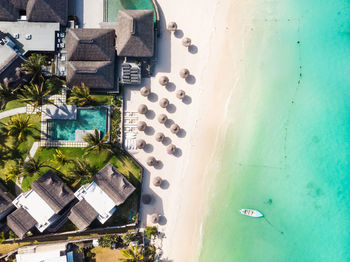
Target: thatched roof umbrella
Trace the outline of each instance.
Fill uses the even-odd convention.
[[[152,199],[151,195],[147,194],[143,194],[145,195],[142,195],[142,203],[147,205],[151,203]]]
[[[186,68],[182,68],[184,69],[181,69],[179,73],[180,77],[184,78],[185,79],[190,75],[190,71]]]
[[[176,96],[177,98],[182,100],[185,96],[185,94],[186,96],[185,91],[181,90],[179,90],[176,92]]]
[[[169,104],[169,100],[167,98],[163,98],[159,101],[159,105],[163,108],[166,108]]]
[[[146,122],[142,121],[139,121],[137,125],[138,130],[140,131],[144,131],[147,127],[147,126]]]
[[[146,114],[148,110],[148,108],[145,104],[141,104],[138,108],[138,113],[142,114]]]
[[[147,165],[152,166],[156,164],[156,159],[152,156],[151,156],[147,158]]]
[[[153,185],[156,186],[160,186],[162,183],[162,179],[158,176],[154,178],[153,181]]]
[[[169,22],[167,26],[167,30],[172,31],[173,32],[177,30],[177,26],[176,22]]]
[[[187,37],[186,37],[182,40],[182,44],[186,47],[192,46],[191,45],[191,39]]]
[[[141,95],[146,97],[151,93],[151,89],[148,87],[144,87],[140,89],[140,91]]]
[[[164,138],[165,137],[163,133],[159,132],[155,134],[155,140],[158,142],[162,142]]]
[[[161,76],[159,79],[159,84],[163,86],[166,86],[169,82],[169,78],[166,76]]]
[[[168,118],[165,114],[162,114],[158,115],[158,122],[162,124],[164,124],[168,119]]]
[[[172,133],[177,134],[178,133],[180,129],[179,125],[178,125],[174,123],[174,124],[171,125],[170,130]]]
[[[155,224],[159,222],[159,214],[152,214],[151,218],[151,222],[154,224]]]
[[[167,150],[168,154],[172,154],[175,153],[176,149],[176,146],[172,144],[170,144],[169,146],[168,144]]]
[[[146,144],[145,140],[141,139],[140,139],[136,141],[136,147],[139,149],[143,149],[146,145]]]

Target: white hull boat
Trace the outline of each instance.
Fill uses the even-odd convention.
[[[241,209],[240,212],[241,214],[252,217],[259,218],[265,216],[262,213],[257,210],[249,209]]]

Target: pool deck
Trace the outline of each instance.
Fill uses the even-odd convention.
[[[41,126],[41,135],[40,146],[45,147],[85,147],[89,144],[80,140],[71,141],[63,140],[48,140],[49,135],[48,132],[48,120],[46,116],[45,115],[46,109],[44,108],[48,106],[49,105],[45,105],[42,107]],[[107,109],[107,118],[106,133],[110,132],[111,125],[110,127],[111,111],[110,106],[100,106],[98,107],[87,107],[77,108],[78,110],[81,109],[92,109],[103,108]]]

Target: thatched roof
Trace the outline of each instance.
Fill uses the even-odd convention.
[[[171,125],[170,130],[172,133],[177,134],[178,133],[180,129],[179,125],[178,125],[174,123],[174,124]]]
[[[159,117],[157,118],[159,123],[164,124],[168,119],[168,118],[165,114],[161,114],[157,116]]]
[[[68,86],[71,87],[75,85],[81,85],[82,82],[91,89],[113,89],[115,86],[115,81],[114,77],[115,73],[114,66],[114,62],[108,61],[71,61],[67,63],[67,74],[66,81]]]
[[[141,139],[138,139],[136,142],[136,147],[139,149],[143,149],[146,145],[146,144],[145,140]]]
[[[176,97],[179,99],[183,99],[184,98],[186,94],[185,95],[185,91],[181,90],[178,90],[176,93]]]
[[[67,24],[68,16],[68,0],[29,0],[26,8],[26,12],[27,20],[31,22],[57,22],[64,26]]]
[[[151,218],[151,222],[155,224],[159,222],[159,214],[152,214]]]
[[[137,125],[138,130],[140,131],[144,131],[147,127],[147,126],[146,122],[142,121],[139,121]]]
[[[148,110],[148,107],[144,104],[140,104],[142,105],[139,105],[138,109],[138,113],[142,114],[146,114]]]
[[[168,154],[172,154],[175,153],[176,149],[176,146],[172,144],[171,144],[167,146],[167,150]]]
[[[159,105],[163,108],[166,108],[169,104],[169,100],[167,98],[163,98],[159,101]]]
[[[177,30],[177,26],[176,22],[169,22],[167,26],[167,30],[172,31],[176,31]]]
[[[23,238],[24,235],[37,224],[37,221],[23,208],[19,208],[8,216],[7,219],[7,224],[10,229],[20,238]]]
[[[7,0],[0,0],[0,21],[16,21],[19,16],[19,14],[18,10],[16,10],[12,3]]]
[[[109,163],[98,172],[97,173],[94,178],[94,182],[112,199],[117,206],[121,204],[134,192],[135,188],[126,178],[126,177],[116,170],[114,166]]]
[[[67,34],[66,38],[67,46],[67,60],[72,61],[114,61],[115,57],[115,29],[84,29],[80,28],[78,29],[70,29]]]
[[[151,156],[147,158],[147,165],[152,166],[156,164],[156,161],[155,157]]]
[[[32,184],[32,189],[52,208],[55,213],[59,212],[68,204],[72,201],[75,197],[72,191],[54,172],[50,170],[45,174],[36,180]]]
[[[140,91],[141,95],[146,97],[151,93],[151,89],[148,87],[144,87],[140,89]]]
[[[95,220],[98,215],[97,211],[84,199],[80,201],[70,210],[70,212],[68,218],[81,230],[85,229]]]
[[[184,78],[185,80],[190,74],[190,73],[188,69],[186,68],[182,68],[184,69],[181,69],[179,73],[180,77]]]
[[[154,177],[153,181],[153,185],[156,186],[160,186],[162,183],[162,181],[161,177],[157,176],[155,177]]]
[[[186,47],[192,46],[191,45],[191,39],[187,37],[185,37],[184,39],[183,37],[182,44]]]
[[[152,57],[154,52],[154,16],[152,10],[119,10],[118,13],[117,29],[116,32],[117,38],[116,45],[118,56],[133,57]]]
[[[161,76],[159,79],[159,84],[163,86],[166,86],[169,82],[169,78],[166,76]]]
[[[163,141],[164,137],[165,137],[163,133],[159,132],[155,134],[155,137],[156,141],[161,142]]]
[[[22,10],[26,10],[26,5],[27,7],[28,0],[10,0],[10,1],[14,6],[17,9]]]
[[[5,212],[8,212],[8,210],[14,208],[12,201],[15,198],[8,192],[7,192],[5,188],[0,184],[0,215]]]

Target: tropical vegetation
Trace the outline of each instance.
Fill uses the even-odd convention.
[[[10,117],[9,121],[4,124],[4,126],[7,132],[7,135],[11,136],[15,136],[18,141],[23,141],[23,140],[28,133],[27,132],[30,128],[34,128],[35,124],[36,123],[30,122],[30,115],[26,115],[24,116],[20,114],[16,114],[18,115],[12,116]]]
[[[90,93],[90,89],[83,83],[79,86],[73,86],[71,90],[71,94],[68,100],[70,102],[78,106],[83,106],[92,105],[95,101],[93,97]]]

